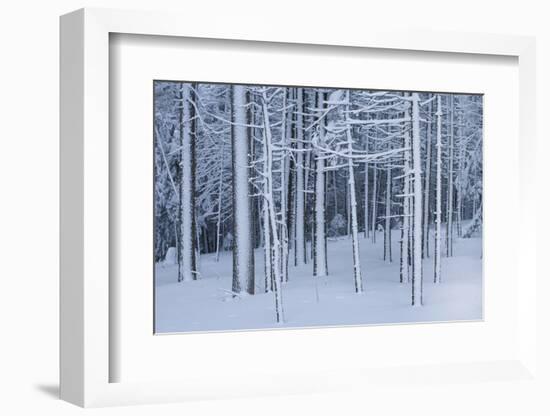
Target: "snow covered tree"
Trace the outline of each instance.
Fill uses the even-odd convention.
[[[274,293],[276,318],[277,322],[284,322],[284,312],[282,300],[282,285],[281,272],[280,253],[281,247],[279,234],[280,230],[277,223],[275,201],[273,187],[273,138],[268,104],[278,92],[276,89],[268,98],[268,88],[261,88],[260,91],[264,131],[263,154],[263,175],[264,187],[263,192],[264,204],[267,215],[268,227],[270,231],[269,235],[271,239],[271,243],[265,245],[270,247],[271,252],[266,260],[270,262],[272,285]]]
[[[355,293],[363,293],[363,286],[359,253],[358,227],[357,216],[357,204],[355,183],[354,164],[353,156],[354,148],[353,149],[354,142],[352,132],[352,128],[349,115],[351,106],[350,92],[348,89],[343,97],[345,104],[345,127],[347,151],[348,177],[351,218],[351,229],[353,252]]]
[[[325,212],[326,198],[326,168],[325,170],[326,161],[323,156],[323,153],[318,147],[315,151],[315,175],[314,198],[314,238],[313,245],[314,249],[313,264],[313,274],[320,277],[328,275],[327,264],[326,218]],[[325,118],[320,118],[318,122],[318,142],[321,147],[326,146],[325,137]],[[324,107],[325,93],[319,90],[318,94],[317,105],[322,115],[322,111]]]
[[[441,283],[441,244],[442,192],[442,115],[441,96],[437,95],[437,110],[436,114],[437,120],[436,147],[436,187],[434,221],[435,227],[434,240],[434,283]]]
[[[411,204],[411,196],[412,192],[411,187],[412,167],[411,163],[412,145],[411,134],[412,130],[409,125],[411,120],[410,109],[410,105],[407,103],[404,116],[405,124],[403,128],[403,144],[404,148],[403,167],[403,187],[402,191],[403,207],[401,235],[401,240],[400,245],[401,249],[400,264],[400,283],[406,283],[410,282],[411,250],[411,219],[412,215]]]
[[[232,85],[232,159],[233,183],[233,273],[232,291],[236,293],[247,292],[253,295],[255,286],[254,279],[254,257],[252,235],[251,201],[249,197],[250,157],[247,116],[247,93],[246,86]]]
[[[196,165],[195,154],[195,128],[196,120],[194,114],[193,98],[194,94],[191,84],[181,83],[179,100],[180,104],[179,125],[180,151],[180,169],[181,175],[179,191],[180,199],[180,223],[179,256],[178,281],[190,281],[197,279],[196,246],[195,193],[195,169]]]
[[[304,265],[306,261],[305,236],[305,204],[304,167],[305,163],[304,152],[304,133],[303,110],[304,105],[303,98],[303,88],[297,88],[295,136],[296,151],[295,160],[295,207],[294,224],[295,240],[294,244],[295,266]]]
[[[422,234],[423,242],[423,258],[427,258],[430,257],[429,248],[429,241],[430,223],[431,217],[430,212],[431,194],[432,146],[432,124],[433,102],[433,97],[430,98],[429,109],[426,118],[427,125],[426,126],[426,141],[425,145],[426,151],[426,156],[424,174],[424,189],[423,236]]]
[[[370,231],[371,227],[370,223],[371,217],[370,219],[369,202],[370,204],[369,195],[369,163],[365,161],[364,168],[364,192],[363,207],[364,211],[363,215],[364,219],[364,235],[365,239],[368,239],[370,235]],[[367,134],[365,141],[365,153],[368,154],[369,150],[369,140]]]
[[[446,256],[449,257],[453,255],[453,228],[454,206],[454,129],[454,97],[451,93],[449,96],[449,110],[450,125],[448,133],[448,147],[447,182],[447,203],[446,226]]]
[[[372,243],[376,243],[376,229],[378,210],[377,212],[378,206],[378,200],[377,196],[378,192],[378,185],[377,181],[378,177],[378,169],[375,164],[372,169],[373,169],[373,178],[372,201],[372,205],[371,212],[372,210],[371,223],[371,229]]]
[[[290,141],[292,125],[290,116],[292,107],[289,104],[290,91],[284,91],[283,96],[281,114],[281,151],[279,155],[280,160],[279,164],[280,176],[280,223],[281,245],[281,278],[282,282],[288,282],[289,250],[288,204],[288,189],[290,170],[289,158],[290,150]]]
[[[420,99],[418,93],[413,93],[411,98],[412,104],[412,127],[413,179],[413,192],[414,196],[413,215],[413,232],[414,236],[413,241],[413,264],[412,287],[412,306],[421,306],[423,301],[422,297],[423,287],[422,254],[422,239],[421,235],[422,219],[422,192],[421,169],[420,144],[420,116],[419,103]]]
[[[392,188],[392,171],[389,163],[386,169],[386,179],[385,202],[385,215],[384,238],[384,260],[392,262],[391,245],[391,217],[392,195],[391,196]]]

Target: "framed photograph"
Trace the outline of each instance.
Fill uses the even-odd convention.
[[[269,24],[237,36],[229,23],[213,27],[172,14],[86,9],[61,17],[61,398],[84,407],[272,394],[319,392],[366,386],[375,390],[395,376],[404,384],[428,385],[435,377],[442,382],[520,381],[534,378],[536,337],[536,276],[532,235],[536,221],[530,210],[534,161],[534,39],[501,35],[405,32],[389,27],[342,31],[330,37],[314,26],[281,32]],[[499,238],[503,226],[510,230],[512,244]]]
[[[155,214],[155,334],[167,333],[418,322],[482,320],[483,148],[483,95],[442,93],[234,84],[154,80],[155,179],[154,186]]]

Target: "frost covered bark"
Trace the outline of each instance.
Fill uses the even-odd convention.
[[[406,283],[410,282],[410,268],[411,264],[410,257],[411,225],[411,177],[412,173],[411,164],[411,128],[406,128],[404,132],[404,149],[405,147],[403,162],[403,187],[402,191],[403,207],[403,213],[401,239],[400,274],[400,283]],[[411,119],[410,112],[410,104],[407,102],[405,112],[405,119],[408,125]]]
[[[435,228],[434,233],[434,283],[441,283],[441,233],[442,187],[442,119],[441,96],[437,95],[437,107],[436,118],[437,122],[436,145],[436,187],[434,221]]]
[[[295,195],[296,199],[295,220],[295,243],[294,247],[295,253],[295,266],[305,264],[305,247],[304,210],[305,206],[304,181],[304,134],[303,111],[304,104],[303,101],[303,88],[297,88],[297,101],[296,106],[297,110],[296,117],[296,146],[297,150],[295,158],[296,158],[295,174],[296,178],[296,186]]]
[[[378,190],[377,187],[378,171],[376,165],[373,168],[373,182],[372,201],[372,205],[371,209],[372,213],[371,222],[371,229],[372,243],[376,243],[376,234],[377,212],[377,206],[378,208],[377,199],[377,194]]]
[[[385,233],[384,242],[384,259],[392,263],[391,237],[391,204],[392,206],[391,190],[392,176],[391,167],[386,167],[386,184],[385,207],[385,224],[384,228]]]
[[[195,134],[194,128],[195,124],[194,109],[192,105],[193,95],[191,85],[182,83],[179,100],[180,104],[179,130],[180,138],[180,172],[181,174],[179,192],[180,198],[180,227],[178,281],[190,281],[196,279],[196,261],[195,252],[196,248],[195,211],[195,142],[194,138]]]
[[[420,146],[420,124],[419,103],[420,99],[418,93],[412,93],[412,129],[413,151],[413,163],[414,177],[413,181],[414,195],[413,229],[414,235],[412,290],[412,306],[421,306],[423,302],[422,296],[423,284],[422,257],[422,238],[421,234],[422,220],[422,184],[421,169]]]
[[[423,239],[423,257],[428,258],[430,257],[429,250],[429,243],[430,221],[431,220],[430,211],[431,183],[431,172],[432,168],[431,164],[432,154],[432,139],[431,135],[432,129],[432,114],[433,102],[431,101],[429,105],[428,117],[426,129],[426,156],[424,178],[424,195]]]
[[[359,253],[358,227],[357,214],[357,205],[355,184],[354,165],[352,156],[353,154],[353,140],[351,126],[349,116],[351,98],[349,90],[347,90],[344,99],[346,103],[345,115],[346,125],[347,151],[349,155],[347,159],[348,169],[348,176],[349,193],[351,224],[352,245],[355,292],[358,293],[363,293],[363,286]]]
[[[283,307],[281,270],[280,255],[280,239],[278,233],[273,187],[273,142],[270,118],[269,117],[267,89],[263,88],[261,92],[262,111],[264,127],[264,147],[263,151],[264,161],[264,182],[265,186],[263,195],[268,224],[266,224],[270,231],[271,245],[265,244],[270,247],[271,252],[266,260],[270,262],[271,276],[271,282],[274,293],[276,322],[280,323],[284,322],[284,311]]]
[[[246,292],[254,294],[254,264],[252,234],[251,201],[249,197],[249,174],[250,170],[249,151],[249,142],[247,124],[247,94],[245,86],[233,85],[232,90],[232,161],[233,183],[233,278],[232,291],[236,293]]]
[[[321,150],[317,149],[315,152],[315,176],[314,199],[314,259],[314,275],[319,277],[328,275],[327,265],[326,240],[326,224],[325,205],[326,197],[325,193],[326,187],[325,159]],[[321,146],[325,146],[325,121],[320,119],[318,130],[318,141]],[[320,92],[318,95],[318,107],[323,109],[324,93]]]
[[[449,257],[453,255],[453,228],[454,206],[454,126],[454,97],[451,93],[449,97],[449,110],[450,124],[448,136],[448,160],[447,183],[447,203],[446,226],[446,256]]]
[[[370,226],[369,203],[369,163],[365,161],[364,170],[365,168],[364,175],[364,200],[363,204],[364,212],[363,217],[364,215],[364,235],[365,239],[368,239],[370,234]],[[369,150],[369,144],[368,137],[365,141],[365,153],[368,154]]]

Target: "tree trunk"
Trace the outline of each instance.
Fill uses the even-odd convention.
[[[295,245],[295,265],[297,266],[305,264],[305,229],[304,225],[305,213],[304,173],[304,163],[303,142],[304,138],[303,134],[304,130],[303,119],[303,89],[298,87],[297,92],[296,137],[297,142],[296,145],[297,150],[296,159],[296,215],[295,222],[296,226]]]
[[[455,184],[456,182],[457,204],[457,212],[456,217],[457,221],[457,233],[458,237],[462,237],[462,228],[463,206],[463,191],[465,186],[463,176],[465,150],[465,144],[461,142],[464,141],[464,115],[462,110],[459,114],[459,138],[460,142],[458,162],[458,167]],[[459,103],[460,105],[460,98]]]
[[[178,268],[178,281],[190,281],[196,279],[196,252],[195,203],[195,135],[194,108],[190,101],[194,99],[191,84],[181,83],[181,90],[180,97],[181,103],[179,132],[180,134],[180,168],[181,176],[179,193],[181,198],[181,209],[180,216],[181,220],[180,229],[180,265]]]
[[[263,198],[262,211],[263,218],[262,225],[264,245],[264,264],[265,286],[265,292],[273,291],[273,280],[272,247],[272,238],[271,231],[269,207],[265,197]],[[268,181],[267,164],[264,160],[263,174],[264,172],[263,187],[263,191],[264,195],[267,193],[268,183],[270,179]],[[268,176],[272,177],[271,171]],[[266,141],[265,134],[264,135],[264,142]],[[264,153],[264,159],[266,159],[266,155]],[[264,152],[265,150],[265,144],[264,146]]]
[[[364,238],[367,239],[369,238],[370,231],[369,200],[369,163],[365,161],[364,184]],[[365,148],[367,155],[369,150],[368,141],[368,136],[365,136]]]
[[[324,276],[328,275],[327,268],[326,237],[325,230],[326,225],[325,208],[325,187],[326,176],[325,169],[325,160],[321,158],[322,155],[320,150],[317,149],[315,163],[315,179],[314,202],[315,215],[314,216],[314,238],[313,242],[314,248],[314,276]],[[319,143],[323,145],[325,140],[325,131],[324,120],[321,120],[319,127]],[[319,92],[318,107],[322,109],[324,100],[324,93]]]
[[[353,151],[353,141],[351,129],[351,125],[349,122],[350,94],[349,89],[346,93],[346,126],[347,144],[349,157],[348,158],[348,168],[349,176],[348,180],[350,200],[351,222],[352,243],[353,249],[354,282],[356,293],[363,293],[363,288],[361,270],[359,252],[358,227],[357,220],[357,208],[355,184],[353,161],[352,157]]]
[[[404,131],[404,150],[403,181],[403,216],[402,231],[401,250],[400,273],[400,283],[408,283],[410,280],[411,265],[410,261],[411,237],[411,173],[411,156],[412,152],[411,147],[411,131]],[[406,109],[405,117],[409,122],[410,118],[410,109]]]
[[[442,184],[442,147],[442,120],[441,97],[439,94],[437,97],[437,111],[436,115],[437,119],[436,148],[436,187],[435,210],[435,219],[434,224],[435,228],[434,233],[434,283],[441,283],[441,220],[442,192],[441,188]]]
[[[281,156],[281,190],[280,192],[281,202],[280,206],[281,210],[280,214],[281,220],[281,280],[284,282],[288,282],[288,255],[289,251],[288,246],[289,239],[287,213],[288,215],[288,192],[287,185],[289,181],[289,172],[290,172],[287,160],[286,149]],[[291,124],[289,115],[286,109],[287,105],[287,93],[285,91],[283,101],[283,117],[281,129],[283,136],[281,140],[283,147],[287,147],[291,132]]]
[[[221,159],[219,179],[218,192],[218,207],[216,227],[216,262],[219,262],[220,247],[222,239],[221,233],[222,201],[223,183],[224,161],[224,143],[222,140],[221,153]]]
[[[419,97],[418,93],[412,93],[412,122],[413,144],[413,162],[414,178],[413,182],[414,196],[414,207],[413,220],[414,226],[413,230],[414,234],[413,257],[412,297],[412,306],[421,306],[423,302],[422,295],[423,295],[422,256],[422,238],[421,234],[422,220],[422,186],[420,148],[420,132]]]
[[[448,194],[447,199],[447,211],[446,234],[446,256],[450,258],[453,254],[452,240],[453,234],[453,215],[454,205],[453,201],[454,187],[453,173],[454,157],[454,97],[451,93],[450,98],[450,127],[448,147],[448,173],[447,190]]]
[[[232,85],[232,150],[233,194],[233,274],[232,291],[236,293],[248,292],[250,294],[254,294],[254,259],[253,254],[251,200],[249,192],[250,162],[249,158],[250,154],[246,112],[247,98],[246,87],[239,85]]]
[[[271,248],[272,253],[269,257],[271,265],[272,275],[272,281],[275,303],[276,320],[279,324],[284,322],[284,312],[282,299],[281,275],[279,254],[280,252],[280,240],[277,231],[277,227],[272,180],[273,176],[272,134],[268,111],[266,91],[262,91],[262,102],[264,125],[264,176],[265,182],[264,195],[264,202],[268,216],[268,224],[272,241]]]
[[[430,120],[427,126],[426,157],[426,166],[424,174],[424,208],[423,231],[423,257],[429,258],[429,246],[430,216],[430,212],[431,168],[431,130],[432,122]],[[429,117],[432,117],[433,104],[430,102],[429,113]]]
[[[386,169],[386,181],[385,216],[385,226],[384,233],[385,231],[384,246],[384,260],[392,262],[391,243],[391,184],[392,178],[391,168],[389,165]]]
[[[332,173],[333,181],[333,198],[334,208],[334,212],[333,219],[338,213],[338,200],[337,189],[338,191],[337,182],[337,171],[333,169],[333,175]]]
[[[372,243],[376,243],[376,237],[377,203],[377,183],[378,169],[375,164],[373,167],[373,181],[372,200],[371,210],[372,212],[371,227],[372,234],[371,232]]]
[[[352,226],[351,213],[351,198],[350,193],[349,191],[346,195],[346,220],[347,228],[346,235],[350,238],[351,238],[352,230],[351,231]],[[346,180],[349,184],[349,171],[347,174]]]

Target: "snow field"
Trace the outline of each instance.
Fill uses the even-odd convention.
[[[374,245],[370,240],[359,237],[364,290],[363,294],[354,294],[353,268],[351,238],[345,237],[328,241],[329,276],[316,278],[312,276],[312,263],[296,267],[289,266],[289,282],[284,284],[282,292],[286,319],[284,323],[276,324],[273,293],[264,293],[263,283],[264,279],[263,248],[255,249],[256,294],[235,296],[230,292],[232,277],[232,255],[230,251],[221,253],[219,262],[215,262],[215,254],[202,255],[200,259],[200,280],[177,283],[177,265],[156,264],[155,284],[156,332],[221,331],[279,328],[298,328],[309,327],[477,320],[482,319],[482,277],[481,238],[455,239],[453,258],[442,257],[442,284],[433,284],[433,257],[423,260],[424,283],[423,288],[424,307],[411,308],[411,284],[399,284],[399,246],[400,232],[393,229],[392,240],[393,263],[383,261],[383,236],[380,232]]]

